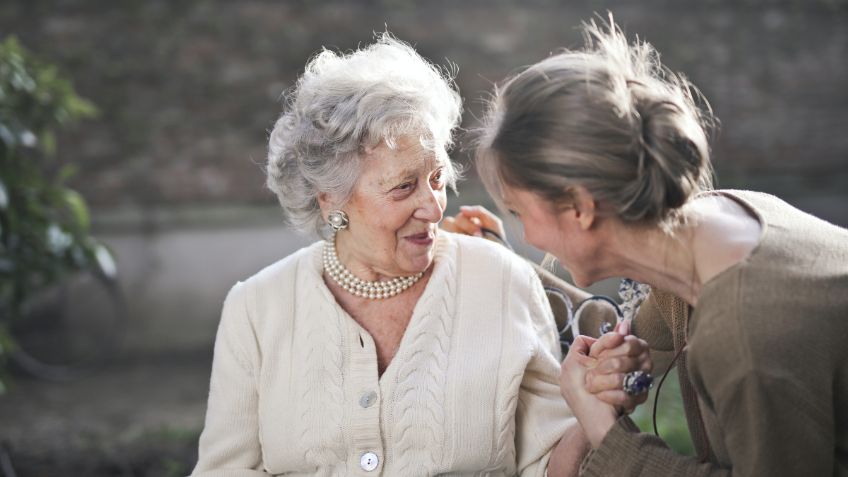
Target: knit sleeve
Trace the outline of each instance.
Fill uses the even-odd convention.
[[[216,338],[205,426],[200,437],[198,462],[192,474],[198,477],[268,477],[263,468],[257,409],[258,396],[255,376],[258,365],[258,354],[255,337],[249,321],[246,296],[247,292],[245,283],[237,283],[230,291],[225,301]]]
[[[525,370],[519,392],[516,414],[516,462],[519,476],[544,476],[552,450],[556,447],[565,430],[575,419],[560,393],[558,379],[560,368],[561,353],[551,310],[547,303],[542,285],[534,274],[531,278],[530,301],[530,314],[535,331],[536,340],[533,354]]]

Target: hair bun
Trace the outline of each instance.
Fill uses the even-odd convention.
[[[662,219],[687,202],[691,196],[704,188],[704,174],[709,168],[708,154],[704,132],[691,110],[674,98],[673,92],[638,88],[632,92],[634,146],[637,163],[636,176],[630,188],[629,200],[624,201],[619,211],[623,218],[634,220],[648,218]],[[703,146],[696,145],[696,141]]]

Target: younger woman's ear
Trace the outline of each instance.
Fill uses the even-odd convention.
[[[574,201],[575,216],[578,221],[579,225],[582,230],[589,230],[595,222],[596,215],[596,203],[591,193],[584,186],[575,186],[572,190]]]

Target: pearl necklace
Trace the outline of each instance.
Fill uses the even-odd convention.
[[[402,292],[412,286],[424,275],[423,271],[411,276],[398,277],[385,281],[365,281],[355,276],[339,261],[335,247],[334,240],[327,240],[323,248],[323,263],[324,269],[335,282],[349,293],[361,297],[371,299],[380,299],[392,297]]]

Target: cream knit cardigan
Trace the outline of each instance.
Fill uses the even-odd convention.
[[[226,299],[216,340],[206,422],[199,444],[199,460],[192,476],[322,476],[545,475],[550,452],[573,417],[560,394],[557,382],[560,354],[551,313],[537,275],[520,257],[489,241],[439,231],[436,247],[434,271],[416,306],[397,353],[382,376],[378,377],[375,345],[370,335],[337,304],[322,278],[321,242],[308,246],[235,285]],[[367,452],[376,456],[377,468],[367,472],[360,461]]]

